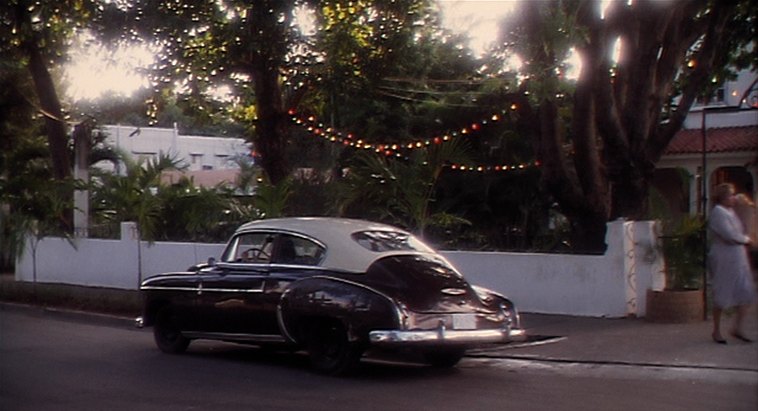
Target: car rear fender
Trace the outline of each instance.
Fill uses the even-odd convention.
[[[521,324],[519,313],[514,303],[507,297],[497,292],[480,286],[473,285],[472,287],[484,304],[492,309],[496,309],[503,312],[509,322],[511,327],[516,328],[520,328]]]
[[[283,334],[293,343],[303,343],[307,337],[308,327],[317,321],[327,320],[331,321],[335,320],[340,321],[348,332],[348,336],[351,341],[368,341],[368,332],[375,329],[399,329],[403,321],[403,310],[388,296],[372,288],[350,280],[327,276],[317,276],[294,282],[282,295],[278,309],[278,318]]]

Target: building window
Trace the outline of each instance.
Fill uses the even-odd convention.
[[[696,105],[702,106],[708,104],[708,105],[719,104],[723,104],[725,101],[725,89],[723,85],[717,89],[713,92],[709,98],[702,97],[698,97],[696,101]]]

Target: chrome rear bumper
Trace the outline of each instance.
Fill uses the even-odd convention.
[[[442,326],[435,330],[416,330],[412,331],[396,330],[383,330],[371,331],[369,334],[370,343],[376,345],[410,345],[417,344],[422,345],[426,344],[433,345],[473,345],[491,343],[502,343],[526,341],[526,332],[522,329],[497,329],[475,330],[449,330]]]

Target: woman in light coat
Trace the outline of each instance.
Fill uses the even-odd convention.
[[[711,275],[713,296],[713,328],[712,337],[715,342],[722,344],[727,344],[720,331],[720,323],[723,310],[732,307],[737,307],[734,325],[730,332],[732,336],[746,342],[753,342],[743,334],[743,321],[750,306],[755,300],[757,296],[748,258],[746,245],[750,244],[751,240],[744,230],[742,223],[733,210],[736,201],[734,186],[726,183],[715,187],[712,198],[715,205],[712,209],[708,224],[711,235],[711,246],[708,256],[709,270]]]

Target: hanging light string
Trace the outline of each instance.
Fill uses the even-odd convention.
[[[324,125],[314,116],[303,117],[299,116],[295,109],[289,109],[288,113],[292,122],[301,127],[310,134],[333,143],[364,150],[371,150],[389,157],[404,158],[402,151],[419,149],[441,144],[463,135],[470,135],[479,131],[484,127],[497,122],[501,120],[503,116],[508,114],[508,110],[502,110],[458,130],[429,138],[405,143],[373,143],[357,137],[350,133],[344,133]],[[539,162],[533,162],[510,165],[475,165],[451,164],[447,166],[454,170],[487,172],[492,171],[514,171],[539,166]],[[509,108],[513,112],[518,108],[516,104],[512,104]]]
[[[528,162],[516,164],[490,165],[471,165],[453,164],[447,165],[450,169],[459,171],[480,172],[503,172],[524,170],[528,168],[539,167],[541,163],[538,161],[531,162]]]

